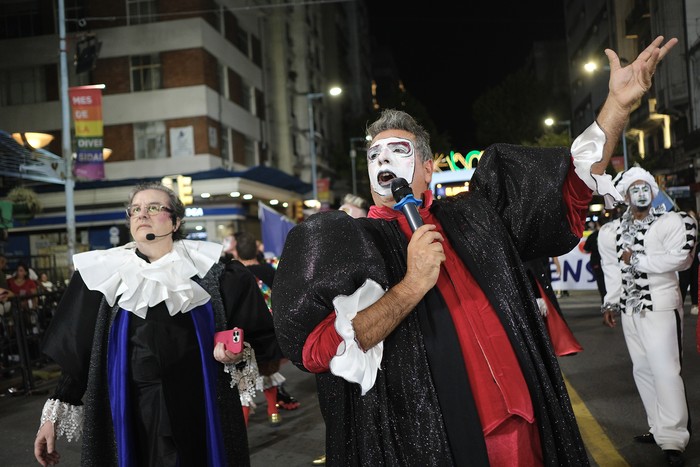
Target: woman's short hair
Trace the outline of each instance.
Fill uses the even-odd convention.
[[[185,238],[184,227],[185,208],[182,202],[175,193],[175,192],[158,181],[139,183],[130,192],[128,198],[127,207],[131,205],[134,197],[139,192],[147,190],[156,190],[161,191],[167,194],[169,199],[170,209],[172,209],[171,218],[174,227],[177,220],[181,220],[178,229],[172,232],[172,240],[180,240]],[[127,215],[127,228],[130,224],[130,219]]]

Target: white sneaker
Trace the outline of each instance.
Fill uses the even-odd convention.
[[[698,306],[696,305],[692,305],[690,311],[691,315],[698,315]]]

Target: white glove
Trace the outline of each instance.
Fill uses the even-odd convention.
[[[544,299],[542,298],[536,298],[537,302],[541,316],[546,317],[548,312],[548,308],[546,303]]]

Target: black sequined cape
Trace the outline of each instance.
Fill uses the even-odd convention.
[[[73,276],[47,332],[42,351],[61,367],[62,375],[53,398],[77,405],[84,404],[85,411],[82,435],[81,466],[118,466],[115,436],[110,408],[107,367],[108,337],[120,305],[110,307],[101,293],[88,289],[77,271]],[[262,323],[260,318],[269,314],[254,277],[241,263],[236,261],[226,264],[215,264],[202,279],[194,278],[210,295],[217,331],[240,326],[246,329],[245,340],[255,339],[262,358],[280,358],[279,348],[276,342],[271,318]],[[247,433],[237,387],[230,388],[231,376],[223,371],[223,365],[217,364],[217,377],[216,396],[228,466],[250,466]],[[202,378],[184,378],[168,387],[168,408],[178,410],[202,389],[190,387]],[[176,422],[176,417],[172,416],[173,429],[186,433],[196,424]],[[206,454],[202,453],[201,462],[206,463]],[[207,352],[213,351],[213,343]],[[241,310],[251,310],[247,314]]]
[[[500,144],[487,148],[472,179],[470,192],[434,202],[431,208],[441,223],[451,243],[484,292],[497,313],[514,348],[532,397],[546,466],[578,466],[589,464],[560,369],[535,301],[521,259],[560,255],[570,251],[579,239],[571,232],[561,191],[571,162],[567,148],[536,149]],[[326,426],[326,450],[329,465],[366,466],[395,466],[488,465],[482,431],[465,372],[463,359],[451,319],[436,286],[385,340],[383,358],[374,387],[361,397],[360,387],[328,372],[317,375],[319,399]],[[340,211],[315,214],[290,231],[278,267],[272,297],[276,332],[283,352],[302,370],[302,350],[308,334],[333,310],[332,300],[339,295],[350,295],[370,277],[387,289],[399,282],[405,274],[407,241],[395,221],[363,218],[355,219]]]

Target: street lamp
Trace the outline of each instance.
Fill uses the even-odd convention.
[[[350,152],[352,172],[352,194],[355,195],[357,194],[356,177],[356,150],[354,144],[355,143],[360,141],[365,142],[370,140],[370,136],[368,135],[365,137],[350,137]]]
[[[54,139],[53,135],[45,133],[27,132],[22,133],[13,133],[12,136],[15,141],[19,144],[26,147],[28,144],[31,149],[40,149],[46,146]]]
[[[321,99],[326,93],[316,93],[310,92],[303,94],[306,96],[308,105],[309,129],[309,145],[311,164],[311,170],[312,186],[313,200],[317,208],[320,203],[318,202],[317,186],[317,177],[316,146],[315,137],[316,139],[313,101],[316,99]],[[329,94],[332,96],[336,96],[342,93],[342,89],[339,87],[334,87],[329,90]]]
[[[569,120],[565,120],[557,121],[550,117],[548,117],[544,120],[544,124],[549,127],[551,127],[556,124],[561,125],[566,125],[567,127],[568,135],[570,143],[572,140],[571,121]]]

